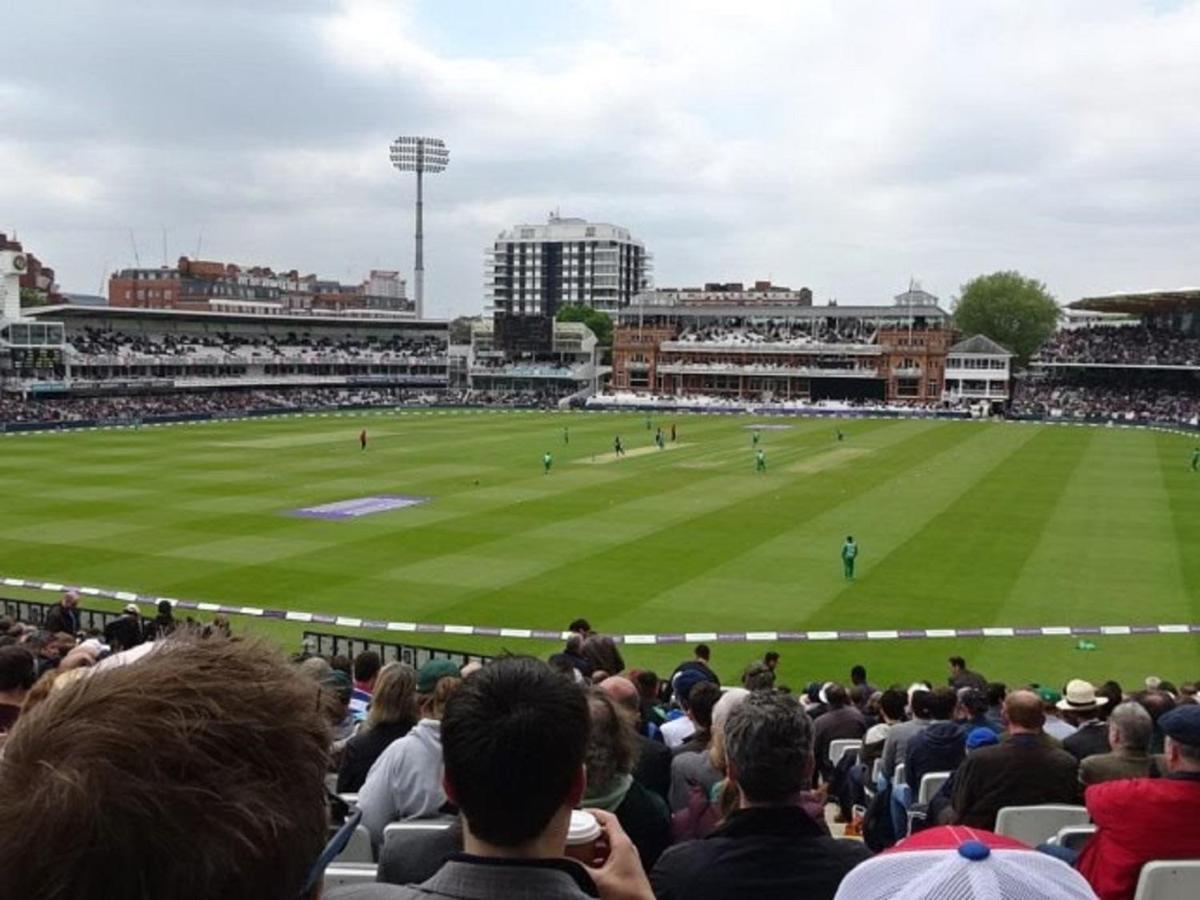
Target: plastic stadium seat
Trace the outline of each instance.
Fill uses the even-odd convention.
[[[326,868],[324,875],[323,891],[328,891],[332,888],[342,886],[375,883],[377,879],[377,872],[375,864],[355,863],[341,863],[335,862]]]
[[[892,782],[893,785],[906,784],[905,765],[902,763],[895,766]]]
[[[1004,807],[997,814],[995,833],[1010,837],[1034,847],[1048,841],[1058,834],[1059,830],[1068,826],[1089,824],[1089,816],[1084,806],[1045,804],[1040,805]]]
[[[394,840],[401,840],[407,834],[418,832],[444,831],[452,826],[455,821],[454,817],[438,817],[440,818],[417,819],[400,822],[393,822],[384,827],[384,844]]]
[[[1200,895],[1200,860],[1177,860],[1173,861],[1154,861],[1143,865],[1133,900],[1196,900]]]
[[[1077,851],[1081,850],[1086,843],[1097,830],[1096,825],[1080,825],[1061,828],[1053,842],[1065,848]]]
[[[828,758],[831,765],[836,767],[841,758],[847,750],[854,749],[860,749],[862,746],[862,741],[857,739],[836,739],[830,742],[828,753]]]
[[[358,797],[358,793],[349,792],[351,793],[344,793],[338,794],[339,798],[348,805],[351,809],[355,809],[357,807]]]
[[[362,824],[358,825],[342,853],[335,859],[335,863],[361,863],[374,864],[374,858],[370,834],[367,828]]]
[[[952,772],[930,772],[923,775],[918,792],[917,803],[926,807],[933,797],[950,778]]]

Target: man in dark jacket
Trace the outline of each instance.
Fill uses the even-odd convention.
[[[915,800],[923,775],[933,772],[953,772],[964,759],[966,731],[957,723],[952,720],[957,703],[957,696],[953,688],[939,687],[928,696],[928,708],[932,724],[913,736],[907,744],[905,760],[907,784],[911,786]]]
[[[858,842],[836,840],[826,835],[797,803],[812,778],[812,723],[794,698],[771,690],[752,693],[728,716],[723,731],[730,780],[738,790],[739,806],[710,837],[677,845],[665,852],[650,875],[657,900],[721,900],[750,897],[802,897],[810,900],[833,898],[844,875],[871,854]]]
[[[144,639],[139,609],[136,604],[130,603],[124,607],[122,615],[105,626],[104,630],[105,642],[111,646],[114,651],[130,649],[142,643]]]
[[[1067,722],[1076,727],[1076,732],[1063,740],[1062,747],[1080,761],[1092,755],[1110,753],[1111,747],[1108,738],[1108,727],[1101,714],[1101,710],[1109,703],[1106,697],[1100,696],[1092,684],[1079,678],[1067,684],[1063,698],[1057,704]]]
[[[813,752],[817,770],[827,782],[832,778],[833,768],[828,755],[831,741],[841,739],[862,739],[866,731],[865,716],[849,702],[848,694],[842,685],[834,683],[824,687],[818,698],[827,704],[827,711],[813,722]]]
[[[949,657],[950,675],[948,680],[949,686],[957,690],[968,687],[983,691],[987,689],[988,683],[983,676],[968,669],[965,659],[960,656]]]
[[[1031,690],[1020,690],[1009,694],[1005,701],[1005,715],[1009,725],[1009,739],[996,747],[985,747],[968,756],[958,771],[953,799],[955,823],[993,831],[997,812],[1003,807],[1052,803],[1079,804],[1082,794],[1077,774],[1077,761],[1068,753],[1052,745],[1042,730],[1044,719],[1040,697]]]
[[[62,633],[74,636],[79,632],[78,594],[74,591],[68,591],[61,599],[59,604],[49,610],[46,615],[42,626],[44,630],[53,634]]]
[[[157,605],[157,616],[146,624],[145,634],[146,640],[152,641],[164,639],[176,630],[177,622],[173,616],[173,607],[169,600],[160,600]]]
[[[634,777],[642,786],[660,796],[664,801],[668,799],[671,780],[672,752],[662,742],[652,740],[639,732],[636,739],[637,757],[633,773]],[[640,711],[640,699],[636,685],[624,676],[613,676],[604,680],[599,686],[605,692],[635,720]]]

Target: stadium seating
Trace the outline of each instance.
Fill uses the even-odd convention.
[[[825,329],[813,331],[820,326],[810,320],[797,321],[787,320],[739,320],[720,324],[693,326],[684,330],[676,340],[680,343],[702,345],[708,348],[750,348],[761,346],[799,348],[849,344],[868,345],[876,342],[876,332],[849,326],[843,331]]]
[[[1035,359],[1040,362],[1194,366],[1200,366],[1200,340],[1172,330],[1149,328],[1142,325],[1121,325],[1058,330],[1038,352]]]
[[[350,863],[335,862],[325,869],[323,884],[324,892],[336,887],[374,883],[377,879],[377,868],[374,864]]]
[[[933,797],[949,779],[953,773],[949,772],[930,772],[923,775],[918,793],[917,802],[921,805],[927,805]]]
[[[849,750],[861,748],[863,741],[856,739],[836,739],[830,742],[828,753],[828,758],[831,765],[836,767],[843,755]]]
[[[1061,829],[1073,825],[1083,825],[1089,823],[1089,816],[1085,807],[1059,804],[1045,804],[1041,805],[1004,807],[997,814],[995,832],[1034,846],[1047,842],[1058,834]]]
[[[1133,900],[1194,900],[1200,896],[1200,860],[1180,860],[1178,861],[1156,861],[1148,863],[1142,868]]]
[[[371,841],[370,833],[366,827],[360,824],[356,828],[345,848],[335,861],[339,863],[374,863],[374,858]]]
[[[1062,827],[1051,842],[1068,849],[1077,851],[1081,849],[1097,830],[1096,825],[1077,825]]]

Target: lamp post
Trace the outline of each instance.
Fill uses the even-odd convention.
[[[423,174],[444,172],[449,160],[449,152],[442,139],[402,136],[393,141],[390,148],[390,159],[393,166],[400,172],[415,172],[417,181],[414,280],[415,305],[417,316],[423,318],[424,280],[423,241]]]

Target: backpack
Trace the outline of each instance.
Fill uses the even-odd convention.
[[[895,833],[891,809],[892,801],[892,786],[889,784],[877,792],[871,801],[864,818],[862,836],[865,844],[874,854],[883,851],[896,843],[897,837]]]

